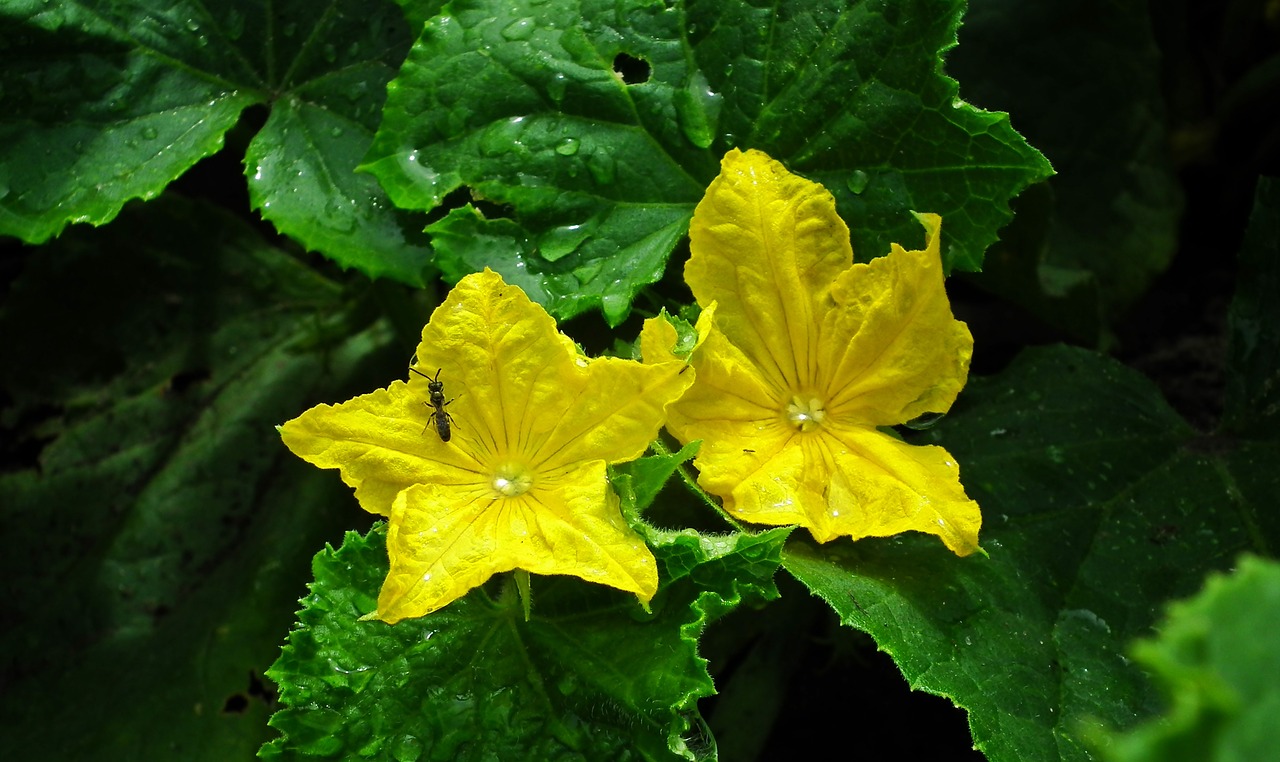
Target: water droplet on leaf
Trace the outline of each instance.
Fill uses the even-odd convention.
[[[523,18],[515,21],[504,28],[501,33],[504,38],[510,41],[528,40],[532,35],[535,28],[534,20],[527,18]]]
[[[868,184],[870,179],[868,174],[861,170],[854,170],[850,175],[846,183],[849,190],[855,194],[860,194],[864,191]]]
[[[578,139],[570,137],[566,137],[557,144],[555,148],[556,153],[565,156],[575,155],[578,151],[580,143]]]
[[[698,148],[708,148],[714,140],[722,99],[720,95],[712,91],[704,75],[700,72],[695,72],[683,88],[675,94],[674,101],[678,122],[686,138]]]

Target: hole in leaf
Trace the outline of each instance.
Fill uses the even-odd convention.
[[[620,77],[626,85],[642,84],[648,81],[651,75],[651,65],[642,58],[635,57],[625,53],[618,53],[613,62],[613,69],[616,75]]]
[[[168,392],[178,395],[182,394],[192,387],[210,379],[210,372],[206,369],[199,369],[180,372],[172,377],[169,382],[168,387]]]
[[[262,701],[269,706],[273,706],[277,695],[270,685],[265,683],[255,672],[250,671],[248,675],[248,685],[246,691],[232,694],[225,700],[222,710],[223,714],[241,714],[247,710],[251,701],[255,699]]]
[[[249,701],[248,697],[240,693],[236,693],[227,698],[222,709],[223,713],[231,713],[238,714],[242,713],[247,709]]]
[[[514,206],[489,200],[477,191],[471,190],[471,204],[487,221],[500,218],[514,219],[517,213]]]
[[[264,682],[255,672],[250,671],[249,676],[249,681],[248,696],[255,697],[264,700],[269,704],[275,701],[276,694],[272,687]]]
[[[449,193],[442,199],[441,204],[426,214],[426,227],[442,219],[450,212],[469,204],[475,207],[486,219],[507,218],[515,218],[515,209],[512,205],[501,204],[487,200],[478,192],[467,186],[462,186]]]

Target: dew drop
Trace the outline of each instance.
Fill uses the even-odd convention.
[[[153,140],[157,138],[158,132],[153,126],[146,126],[141,131],[142,137],[147,140]]]
[[[863,193],[869,182],[869,175],[865,172],[861,170],[854,170],[850,175],[846,183],[849,190],[856,195]]]
[[[562,73],[557,72],[547,84],[548,93],[555,104],[560,104],[564,97],[567,85],[567,77]]]
[[[557,144],[555,148],[555,153],[565,156],[570,156],[578,153],[580,142],[577,138],[566,137]]]
[[[515,21],[505,27],[501,33],[504,38],[510,41],[516,41],[527,40],[532,36],[535,26],[533,20],[529,18],[523,18]]]

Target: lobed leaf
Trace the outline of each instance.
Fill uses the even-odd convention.
[[[984,113],[958,100],[955,83],[940,73],[939,55],[953,45],[962,5],[958,0],[788,2],[762,9],[745,2],[559,0],[500,3],[493,0],[464,0],[429,22],[389,90],[384,119],[365,162],[397,204],[408,209],[433,209],[465,185],[474,198],[509,209],[511,216],[483,217],[470,208],[451,213],[430,229],[449,278],[489,266],[522,285],[552,313],[566,318],[598,305],[612,325],[623,320],[637,291],[658,278],[724,152],[733,147],[762,149],[835,192],[863,261],[887,252],[891,241],[914,241],[920,236],[909,210],[936,212],[948,220],[944,256],[949,267],[980,268],[983,251],[1010,215],[1006,204],[1020,189],[1051,172],[1047,163],[1014,132],[1003,115]]]
[[[246,151],[246,173],[253,205],[281,231],[351,268],[421,286],[430,254],[409,216],[391,207],[374,178],[353,173],[358,160],[370,144],[385,95],[383,88],[411,42],[402,14],[390,1],[331,0],[320,6],[301,0],[285,0],[264,5],[246,0],[214,4],[197,2],[69,0],[52,4],[29,1],[6,4],[0,14],[0,54],[6,62],[0,80],[7,106],[0,118],[0,232],[38,244],[60,233],[68,223],[104,224],[115,218],[128,199],[151,199],[196,162],[222,148],[225,134],[251,105],[267,105],[271,114]]]
[[[922,439],[945,445],[958,461],[966,488],[982,507],[985,519],[981,540],[989,558],[953,559],[916,537],[818,548],[807,542],[790,542],[783,566],[831,604],[847,624],[868,632],[896,661],[913,687],[950,698],[969,712],[975,744],[992,760],[1082,760],[1090,756],[1080,732],[1086,720],[1096,718],[1125,729],[1155,711],[1159,703],[1146,676],[1124,656],[1128,641],[1149,632],[1164,601],[1194,592],[1208,570],[1225,568],[1242,549],[1266,552],[1280,541],[1280,529],[1265,519],[1267,462],[1280,454],[1275,438],[1248,442],[1200,436],[1166,405],[1153,385],[1137,374],[1090,352],[1059,347],[1025,351],[1002,375],[972,381],[947,419]]]
[[[0,534],[5,540],[0,562],[9,602],[0,624],[0,711],[6,718],[0,746],[15,759],[156,759],[223,760],[247,757],[263,742],[270,697],[263,683],[315,547],[353,516],[349,492],[281,450],[273,426],[310,397],[331,398],[385,363],[386,325],[353,323],[343,308],[340,288],[261,240],[244,223],[207,206],[168,198],[125,211],[107,230],[71,232],[32,260],[0,309],[0,386],[7,391],[0,419],[7,469],[0,477]]]
[[[556,760],[702,758],[713,741],[702,732],[695,701],[714,690],[696,649],[697,637],[708,621],[739,604],[745,597],[777,597],[771,581],[786,532],[716,538],[687,533],[651,533],[664,581],[648,615],[626,594],[566,577],[532,577],[533,615],[527,622],[514,585],[497,581],[434,613],[392,625],[359,619],[376,607],[377,591],[387,571],[384,528],[380,526],[365,536],[349,533],[341,549],[321,551],[314,560],[315,581],[284,653],[268,674],[280,684],[282,708],[270,721],[283,735],[263,748],[263,758],[347,758],[354,755],[431,760],[512,759]]]
[[[1196,762],[1200,760],[1260,760],[1280,757],[1280,739],[1274,730],[1274,719],[1280,711],[1280,689],[1273,677],[1280,672],[1280,654],[1274,636],[1280,625],[1280,563],[1245,555],[1231,574],[1212,574],[1203,590],[1193,598],[1172,605],[1155,638],[1141,640],[1134,648],[1135,658],[1151,672],[1170,698],[1170,711],[1124,735],[1110,736],[1100,731],[1098,741],[1103,758],[1120,762]]]
[[[1154,386],[1139,375],[1093,353],[1063,347],[1027,350],[999,377],[973,380],[948,418],[922,438],[944,444],[961,464],[965,486],[983,507],[985,559],[952,560],[915,538],[819,549],[793,540],[783,566],[834,607],[846,623],[867,632],[892,655],[913,686],[950,698],[968,711],[976,745],[992,760],[1079,760],[1093,756],[1085,739],[1092,722],[1125,731],[1160,709],[1148,676],[1124,655],[1130,640],[1149,636],[1164,603],[1194,593],[1208,572],[1228,568],[1243,550],[1272,556],[1280,546],[1280,518],[1271,508],[1276,484],[1273,465],[1280,456],[1280,436],[1265,422],[1274,418],[1276,336],[1280,334],[1280,316],[1271,299],[1280,271],[1277,185],[1261,181],[1241,257],[1240,285],[1230,313],[1231,352],[1226,413],[1217,433],[1199,434],[1167,406]]]

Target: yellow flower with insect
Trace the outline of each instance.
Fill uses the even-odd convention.
[[[646,605],[658,588],[656,561],[641,537],[626,524],[606,475],[606,464],[639,458],[663,424],[667,409],[695,380],[682,361],[648,364],[614,358],[585,359],[542,308],[490,270],[464,277],[432,315],[416,353],[416,372],[407,379],[335,406],[319,405],[279,428],[286,445],[300,457],[322,468],[337,468],[365,510],[389,517],[387,541],[391,569],[379,595],[376,617],[388,622],[425,615],[448,604],[497,573],[516,569],[539,574],[571,575],[633,593]]]
[[[853,264],[848,229],[836,213],[833,197],[821,186],[796,176],[762,152],[733,150],[723,158],[722,170],[696,209],[690,228],[691,256],[684,275],[699,305],[716,307],[709,334],[691,356],[697,382],[671,410],[667,427],[683,442],[703,440],[696,462],[701,487],[721,498],[728,513],[756,524],[802,524],[821,543],[839,537],[887,536],[910,530],[935,534],[954,552],[963,556],[978,550],[979,508],[964,492],[955,460],[940,446],[912,446],[881,429],[949,409],[966,380],[973,343],[967,327],[953,317],[945,291],[939,246],[940,218],[932,214],[916,215],[925,229],[925,248],[911,252],[894,243],[891,252],[867,264]],[[668,323],[649,320],[641,337],[644,359],[662,365],[673,360],[674,330]]]

